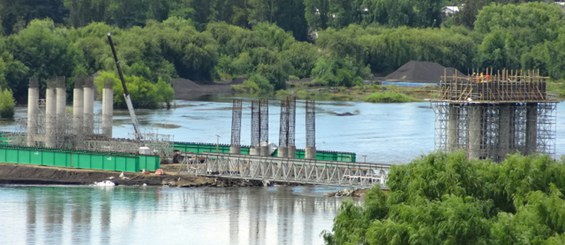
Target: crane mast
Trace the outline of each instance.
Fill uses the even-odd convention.
[[[123,94],[129,113],[135,133],[136,140],[140,141],[142,140],[142,136],[140,130],[139,125],[134,109],[123,75],[118,57],[111,37],[111,33],[108,33],[107,35],[109,43],[110,46],[112,51],[118,73],[123,89]]]

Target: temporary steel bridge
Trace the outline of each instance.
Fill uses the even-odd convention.
[[[190,174],[199,176],[229,178],[233,179],[248,180],[259,180],[266,184],[271,183],[291,183],[365,188],[372,187],[377,184],[382,188],[386,188],[387,176],[391,165],[386,164],[364,163],[353,163],[284,158],[229,154],[207,153],[184,155],[182,161],[186,166],[186,171]]]

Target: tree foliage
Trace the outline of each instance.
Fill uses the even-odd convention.
[[[429,61],[456,68],[463,72],[482,67],[521,69],[539,69],[542,74],[557,79],[565,78],[565,16],[559,5],[518,0],[448,1],[461,7],[461,12],[453,17],[441,16],[441,8],[447,3],[437,0],[353,0],[349,1],[307,0],[274,1],[268,0],[182,0],[160,1],[130,0],[119,1],[101,0],[51,0],[38,3],[29,0],[17,1],[0,0],[0,18],[3,31],[0,37],[0,84],[12,90],[17,101],[25,102],[27,83],[30,77],[37,76],[43,84],[46,79],[55,76],[91,75],[101,71],[112,71],[115,65],[106,38],[106,33],[112,33],[125,74],[142,78],[153,83],[160,81],[168,82],[178,77],[204,82],[261,76],[276,90],[285,88],[286,79],[311,77],[321,84],[333,86],[351,86],[365,79],[371,79],[371,74],[386,75],[411,60]]]
[[[362,205],[358,206],[348,202],[344,203],[334,221],[333,233],[326,232],[324,236],[328,244],[436,244],[440,243],[457,244],[524,244],[561,242],[565,233],[565,200],[562,193],[565,189],[565,180],[561,177],[565,170],[565,165],[546,156],[528,156],[512,155],[499,165],[486,161],[468,160],[463,153],[434,153],[416,160],[407,165],[395,166],[391,171],[387,184],[390,189],[386,194],[377,187],[369,190]]]

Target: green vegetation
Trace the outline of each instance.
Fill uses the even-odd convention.
[[[3,119],[9,118],[13,118],[14,116],[15,110],[14,112],[15,106],[15,101],[11,90],[7,89],[1,89],[0,94],[0,118],[5,118]]]
[[[456,0],[452,1],[434,0],[428,1],[406,0],[354,0],[350,1],[304,0],[273,1],[261,0],[181,0],[159,1],[127,0],[76,0],[16,1],[0,0],[0,85],[11,89],[17,102],[25,101],[28,78],[38,76],[42,87],[48,78],[58,76],[88,75],[103,71],[114,71],[114,64],[105,36],[107,32],[112,32],[125,75],[137,77],[154,84],[161,80],[168,85],[172,78],[180,77],[207,83],[215,80],[252,79],[236,88],[241,91],[259,96],[286,89],[286,80],[310,78],[319,86],[344,87],[351,88],[373,79],[373,74],[385,74],[412,60],[430,61],[453,67],[465,72],[486,67],[518,69],[539,69],[541,73],[555,79],[565,79],[565,15],[557,4],[517,0]],[[442,16],[441,10],[447,3],[461,6],[461,12],[449,17]]]
[[[512,155],[499,165],[488,161],[468,160],[463,152],[449,154],[435,153],[420,158],[407,165],[399,165],[392,168],[387,184],[390,189],[387,193],[375,187],[366,193],[364,201],[360,206],[345,201],[334,221],[333,233],[327,232],[323,235],[327,244],[519,244],[563,244],[565,240],[565,200],[563,194],[565,190],[565,163],[553,160],[547,156],[528,156]]]
[[[408,102],[412,102],[417,100],[408,96],[402,93],[387,91],[386,91],[384,92],[373,93],[364,98],[365,103],[366,102],[379,103],[391,103]]]

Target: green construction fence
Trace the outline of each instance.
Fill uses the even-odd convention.
[[[215,144],[197,143],[183,142],[173,142],[173,149],[183,152],[198,153],[230,153],[230,145],[220,144],[217,145]],[[344,152],[322,151],[318,150],[316,153],[316,160],[328,161],[351,162],[356,162],[356,153]],[[305,159],[305,149],[296,149],[296,159]],[[249,155],[249,146],[240,146],[240,154],[245,155]],[[273,156],[277,156],[277,150],[274,150]]]
[[[92,169],[112,171],[134,172],[138,172],[142,170],[150,171],[154,171],[160,168],[160,157],[153,155],[145,155],[103,152],[81,151],[54,149],[31,147],[9,146],[0,144],[0,162],[18,164],[23,164],[49,166],[57,167],[83,169]]]

